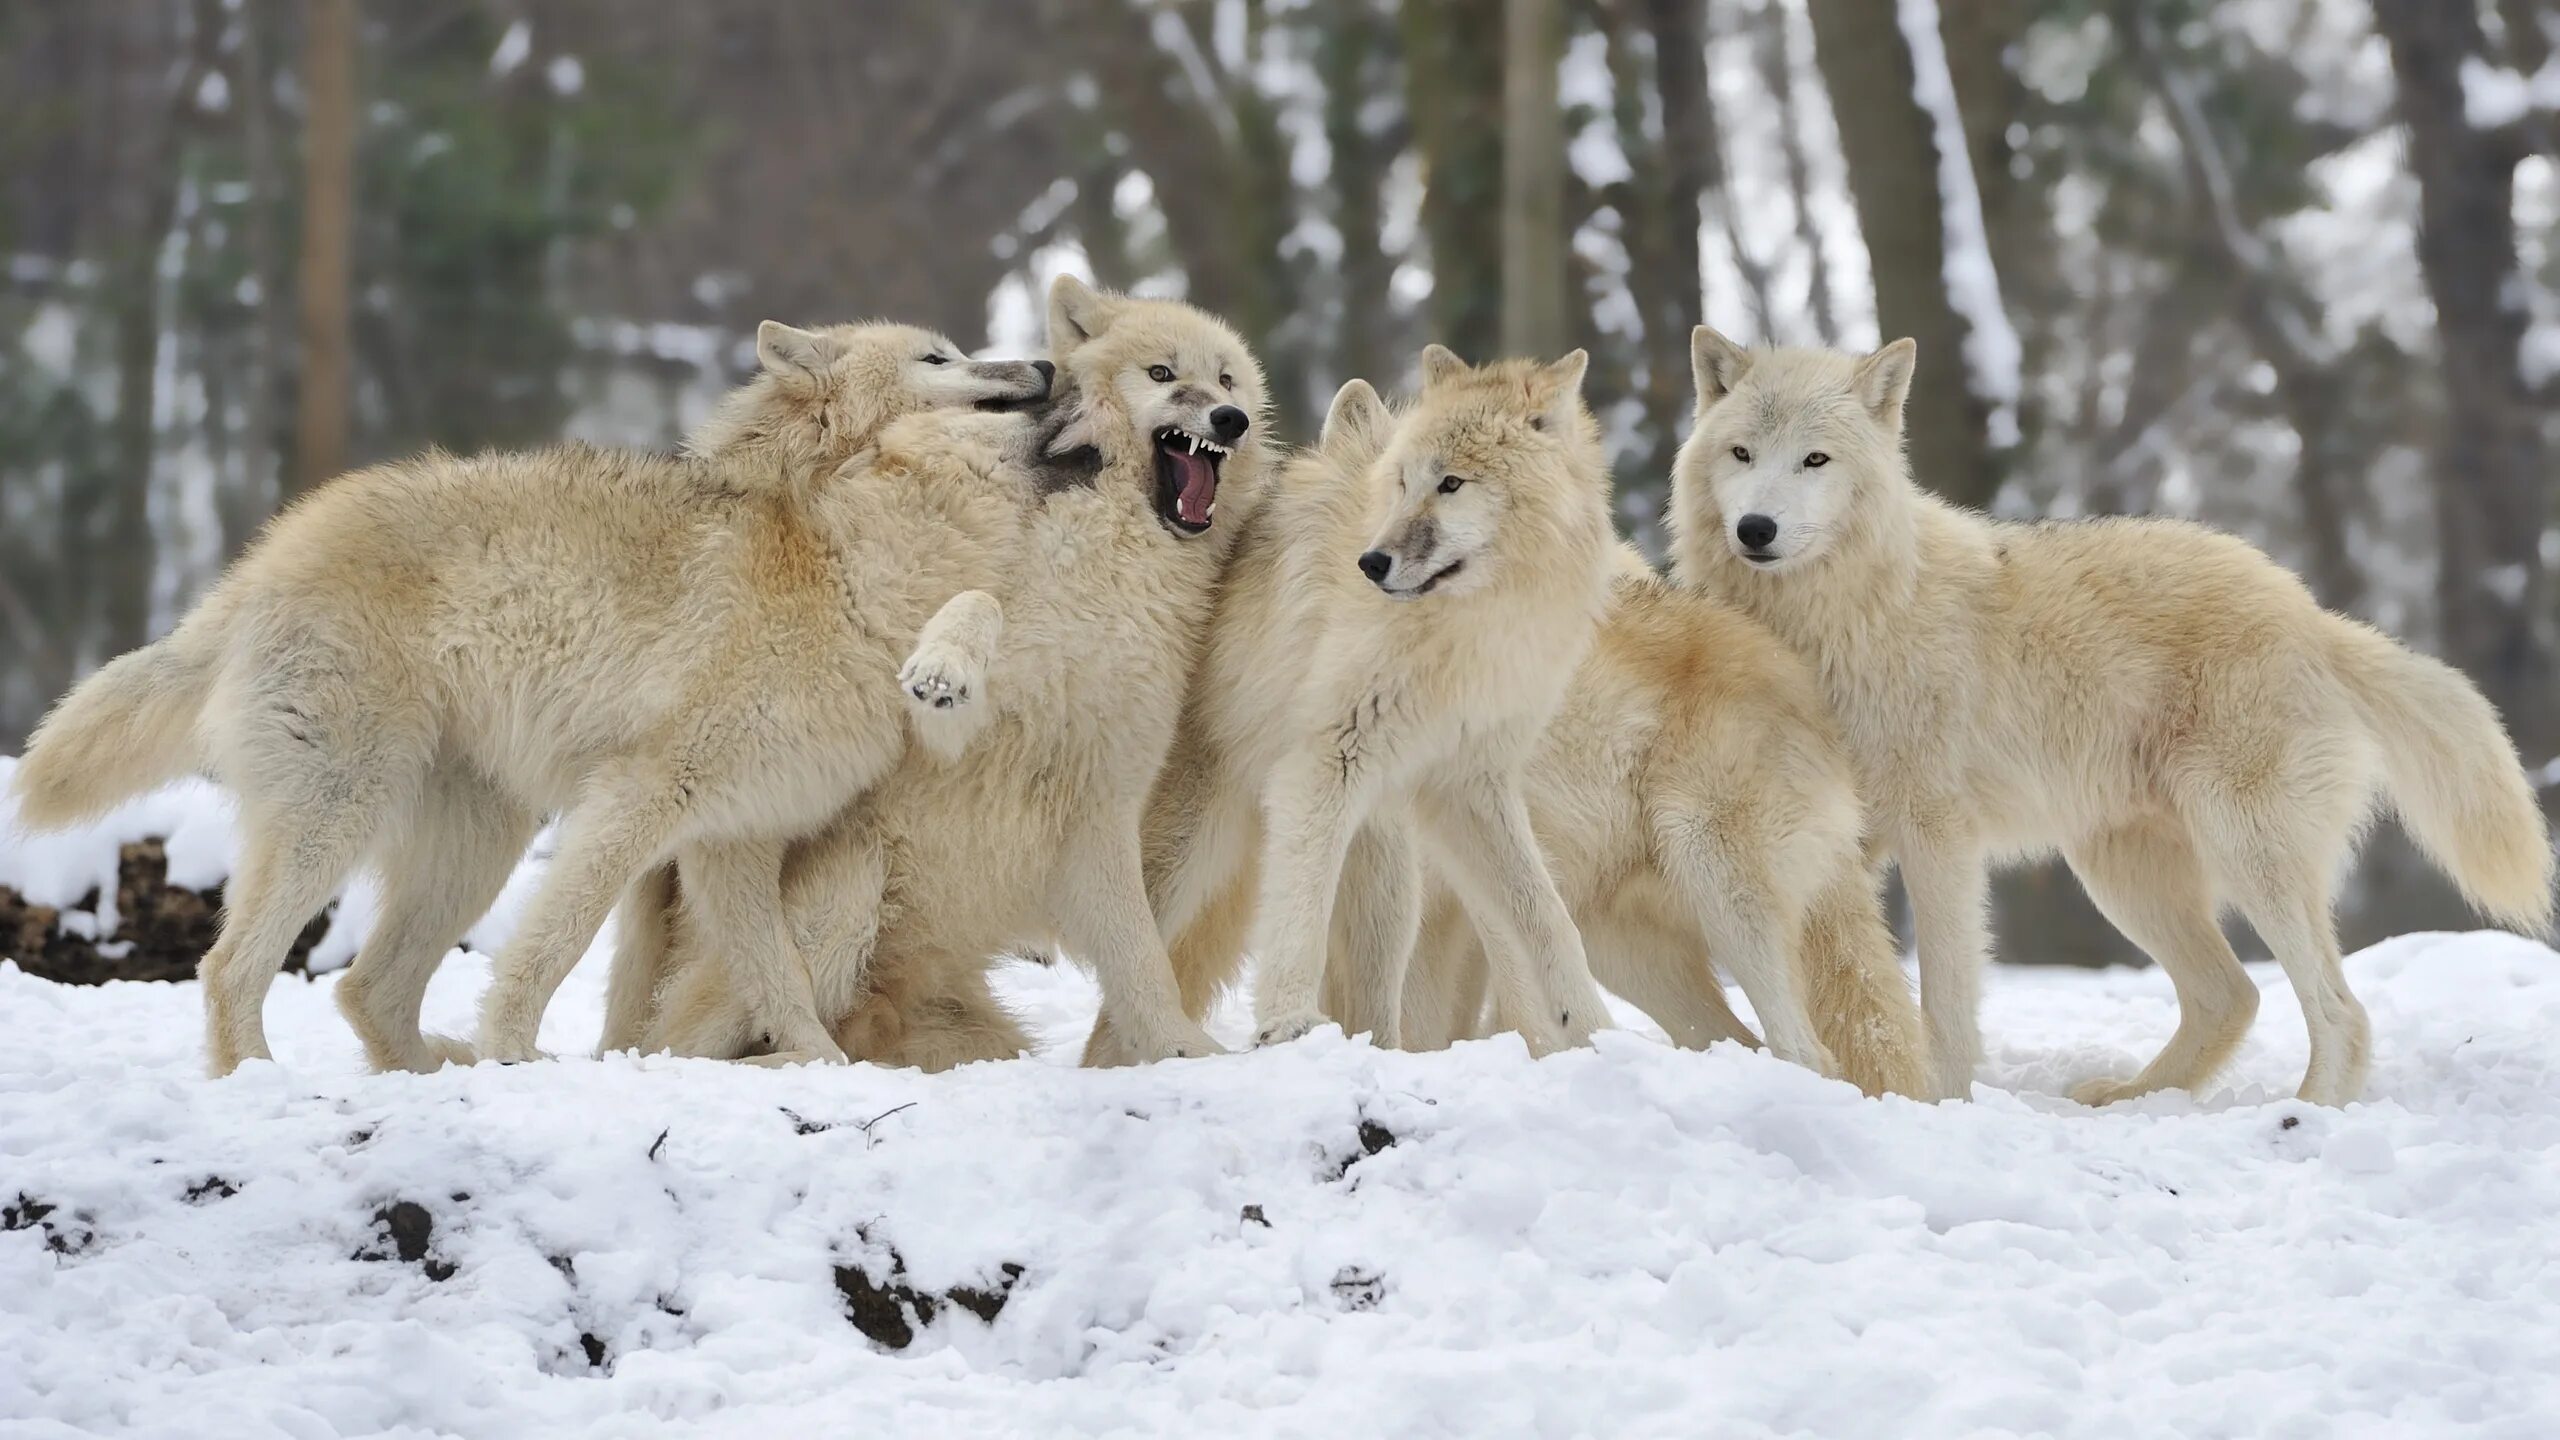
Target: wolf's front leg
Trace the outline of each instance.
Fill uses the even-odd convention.
[[[808,967],[795,941],[785,914],[782,896],[784,841],[759,839],[698,843],[679,854],[679,871],[701,942],[719,951],[699,963],[726,963],[728,977],[744,1001],[751,1025],[769,1038],[775,1051],[838,1063],[847,1061],[818,1011]]]
[[[1939,833],[1905,839],[1898,850],[1901,873],[1912,907],[1919,962],[1923,1018],[1929,1035],[1932,1087],[1938,1099],[1969,1097],[1981,1047],[1978,1019],[1981,973],[1991,946],[1986,917],[1989,894],[1988,869],[1980,845],[1971,835]]]
[[[1363,771],[1329,753],[1312,749],[1295,752],[1274,770],[1264,790],[1265,837],[1259,902],[1250,950],[1257,966],[1255,1014],[1257,1046],[1296,1039],[1322,1024],[1321,991],[1335,893],[1350,845],[1367,807]]]
[[[1407,975],[1421,926],[1423,901],[1422,879],[1410,824],[1400,813],[1375,812],[1352,841],[1340,877],[1340,898],[1333,919],[1333,946],[1324,988],[1337,1002],[1329,1007],[1349,1033],[1369,1033],[1378,1047],[1402,1047],[1402,1005]]]
[[[1516,775],[1486,772],[1432,791],[1423,812],[1445,860],[1448,878],[1483,933],[1493,973],[1497,1004],[1522,1030],[1535,1053],[1586,1043],[1593,1032],[1607,1026],[1606,1012],[1579,935],[1538,846]]]
[[[1063,860],[1050,899],[1057,938],[1067,951],[1092,963],[1102,991],[1102,1003],[1123,1057],[1139,1061],[1223,1053],[1222,1048],[1185,1012],[1176,978],[1146,892],[1140,855],[1139,818],[1131,808],[1117,808],[1089,818],[1067,835]]]
[[[1004,616],[1000,602],[988,592],[972,590],[951,597],[922,628],[917,645],[900,670],[899,685],[907,700],[918,738],[936,758],[946,762],[958,759],[992,717],[992,709],[985,701],[986,688],[1003,632]]]

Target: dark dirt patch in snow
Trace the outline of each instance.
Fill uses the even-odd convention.
[[[1326,1181],[1343,1180],[1357,1164],[1396,1145],[1402,1137],[1372,1118],[1363,1115],[1357,1127],[1358,1148],[1336,1155],[1324,1173]]]
[[[96,940],[62,924],[66,912],[30,903],[15,890],[0,885],[0,953],[31,974],[57,983],[98,984],[113,980],[177,981],[195,978],[198,963],[217,935],[222,898],[220,885],[200,892],[169,884],[163,843],[154,839],[125,844],[119,850],[115,933]],[[288,955],[286,970],[307,974],[307,957],[328,929],[329,910],[306,925]],[[94,890],[71,908],[71,913],[96,914],[101,898]]]
[[[66,1220],[55,1220],[60,1207],[20,1192],[12,1203],[0,1207],[0,1233],[34,1229],[42,1232],[47,1250],[57,1255],[74,1256],[84,1254],[96,1244],[97,1236],[89,1223],[93,1217],[76,1211]]]
[[[375,1212],[372,1218],[377,1231],[377,1244],[358,1251],[353,1258],[366,1261],[396,1260],[419,1267],[431,1282],[443,1282],[458,1272],[457,1265],[432,1253],[433,1216],[422,1204],[401,1199]]]
[[[999,1267],[999,1278],[993,1286],[956,1286],[944,1292],[922,1291],[909,1283],[902,1256],[893,1248],[889,1252],[889,1273],[884,1281],[875,1281],[859,1265],[841,1264],[834,1268],[835,1283],[844,1301],[847,1315],[857,1330],[884,1348],[902,1350],[913,1344],[918,1331],[928,1326],[946,1305],[959,1307],[991,1325],[1001,1313],[1025,1267],[1008,1261]]]

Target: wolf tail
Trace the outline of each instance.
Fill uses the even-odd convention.
[[[1817,1034],[1841,1067],[1842,1076],[1870,1096],[1892,1093],[1922,1099],[1940,1099],[1929,1091],[1928,1042],[1874,883],[1861,865],[1852,865],[1817,894],[1805,920],[1801,943],[1803,979]]]
[[[2494,707],[2462,673],[2438,660],[2414,653],[2365,626],[2352,625],[2338,648],[2338,671],[2353,692],[2381,748],[2388,788],[2396,809],[2421,848],[2480,912],[2525,933],[2547,935],[2553,919],[2554,854],[2536,795]]]
[[[71,826],[190,771],[200,760],[193,730],[225,651],[221,607],[208,602],[165,638],[114,659],[78,685],[47,714],[29,740],[14,781],[20,823],[31,830],[53,830]]]

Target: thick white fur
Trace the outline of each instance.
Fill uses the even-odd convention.
[[[1652,1016],[1684,1047],[1751,1037],[1725,1004],[1717,969],[1739,980],[1778,1056],[1851,1080],[1869,1093],[1930,1094],[1920,1022],[1862,847],[1863,820],[1847,750],[1811,668],[1760,625],[1710,597],[1657,578],[1630,552],[1595,644],[1527,770],[1527,798],[1539,841],[1584,938],[1596,978]],[[1402,996],[1401,1033],[1406,1046],[1428,1048],[1474,1033],[1481,1001],[1481,947],[1453,897],[1433,895]],[[1344,880],[1374,888],[1394,872],[1373,866]]]
[[[1185,685],[1204,637],[1228,547],[1263,486],[1258,425],[1222,464],[1215,521],[1206,535],[1179,537],[1160,519],[1153,435],[1168,425],[1206,436],[1215,410],[1231,404],[1258,418],[1265,392],[1250,350],[1222,323],[1185,305],[1108,295],[1063,278],[1051,293],[1050,339],[1062,389],[1081,410],[1049,445],[1091,445],[1099,466],[1077,483],[1044,482],[1020,561],[1002,576],[970,580],[1002,601],[1002,695],[960,764],[915,757],[789,859],[785,916],[811,966],[818,1010],[850,1054],[942,1064],[1019,1050],[1020,1034],[984,994],[986,958],[1024,944],[1056,943],[1097,968],[1106,1010],[1139,1058],[1208,1053],[1219,1048],[1184,1010],[1146,897],[1138,834],[1148,791],[1172,743]],[[628,927],[637,940],[616,957],[615,991],[640,1018],[631,1038],[687,1053],[734,1055],[784,1039],[756,1034],[717,926],[693,927],[663,892],[645,897],[662,923]],[[939,462],[933,446],[920,444],[908,462],[920,472]]]
[[[947,339],[878,324],[811,333],[770,325],[760,339],[767,371],[722,407],[682,459],[574,447],[463,459],[434,455],[341,477],[283,515],[168,638],[107,666],[63,701],[35,735],[16,781],[28,823],[60,826],[183,770],[206,767],[240,797],[242,848],[221,936],[204,962],[209,1067],[218,1075],[267,1054],[259,1007],[293,937],[356,864],[371,859],[384,878],[383,914],[337,996],[377,1067],[421,1069],[470,1052],[418,1033],[418,1005],[435,964],[496,895],[543,812],[564,811],[562,846],[498,969],[484,1013],[484,1050],[501,1059],[530,1057],[542,1008],[628,881],[681,854],[704,906],[761,959],[748,967],[760,1006],[786,1011],[807,976],[778,946],[779,841],[818,826],[904,754],[908,735],[892,678],[929,612],[955,590],[937,567],[890,566],[889,555],[950,554],[956,514],[998,534],[1021,509],[973,494],[938,512],[858,486],[807,488],[901,414],[1045,394],[1048,379],[1030,365],[960,365]],[[792,1040],[833,1048],[821,1030]]]
[[[1925,1011],[1940,1086],[1961,1093],[1980,1055],[1976,1015],[1990,865],[2060,850],[2108,917],[2170,972],[2182,1006],[2176,1034],[2139,1076],[2081,1086],[2091,1104],[2208,1080],[2248,1030],[2258,997],[2216,924],[2221,905],[2236,904],[2282,963],[2305,1010],[2312,1045],[2301,1097],[2337,1105],[2362,1093],[2369,1057],[2369,1023],[2342,976],[2332,917],[2333,886],[2380,794],[2387,793],[2420,844],[2486,914],[2539,934],[2550,925],[2552,853],[2533,795],[2493,709],[2457,672],[2319,607],[2297,579],[2242,542],[2191,524],[2153,519],[2007,525],[1939,502],[1911,480],[1899,441],[1915,348],[1905,339],[1864,357],[1799,350],[1746,352],[1704,327],[1693,340],[1699,420],[1678,461],[1672,513],[1677,574],[1755,616],[1813,661],[1843,724],[1882,849],[1899,864],[1915,910]],[[1749,513],[1775,521],[1772,564],[1746,560],[1735,527]]]
[[[1394,1044],[1394,1001],[1418,916],[1410,902],[1371,916],[1335,908],[1336,881],[1346,868],[1411,864],[1407,853],[1369,854],[1401,830],[1362,831],[1373,815],[1406,816],[1492,941],[1496,990],[1512,1019],[1541,1050],[1579,1042],[1605,1020],[1579,941],[1531,831],[1518,777],[1593,636],[1615,558],[1597,430],[1580,400],[1581,354],[1542,367],[1516,361],[1474,370],[1437,346],[1425,352],[1423,391],[1410,412],[1393,417],[1366,383],[1352,382],[1335,399],[1319,449],[1297,456],[1251,524],[1221,595],[1211,651],[1195,680],[1183,737],[1147,815],[1149,888],[1195,1010],[1230,973],[1241,919],[1254,912],[1258,1039],[1283,1041],[1318,1023],[1328,941],[1338,922],[1358,924],[1371,1003],[1361,1021]],[[1087,1050],[1095,1062],[1126,1057],[1108,1014]],[[1358,565],[1368,550],[1390,559],[1381,588]],[[1427,593],[1414,592],[1462,561]]]

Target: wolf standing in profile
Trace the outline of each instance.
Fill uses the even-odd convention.
[[[2208,1080],[2228,1058],[2253,1020],[2259,996],[2215,923],[2221,905],[2236,904],[2281,963],[2304,1009],[2311,1046],[2302,1099],[2340,1105],[2361,1094],[2369,1062],[2369,1021],[2345,982],[2332,915],[2334,883],[2383,790],[2426,852],[2484,913],[2539,933],[2551,923],[2553,855],[2531,788],[2494,710],[2458,672],[2319,607],[2299,581],[2247,544],[2187,522],[2120,519],[2026,525],[1998,523],[1936,500],[1912,481],[1900,437],[1916,347],[1902,339],[1864,358],[1801,349],[1747,352],[1703,326],[1692,339],[1699,421],[1677,460],[1672,516],[1677,574],[1756,615],[1815,662],[1844,725],[1881,843],[1898,862],[1914,907],[1925,1013],[1942,1086],[1964,1094],[1979,1056],[1978,1001],[1990,864],[2060,850],[2102,911],[2171,975],[2182,1009],[2173,1038],[2132,1080],[2091,1080],[2074,1093],[2092,1105]]]
[[[828,473],[902,413],[1036,401],[1049,391],[1045,365],[966,362],[948,339],[889,324],[810,332],[767,324],[757,345],[764,372],[708,421],[684,458],[613,453],[581,446],[461,459],[438,455],[346,475],[285,512],[168,638],[115,660],[65,698],[36,732],[16,779],[27,823],[58,828],[192,768],[205,767],[239,796],[242,852],[220,937],[203,962],[210,1069],[218,1075],[267,1054],[260,1005],[292,939],[358,863],[371,858],[385,882],[381,917],[336,996],[378,1068],[427,1068],[469,1052],[419,1035],[418,1008],[436,963],[500,891],[543,812],[564,811],[562,841],[544,885],[499,963],[484,1015],[483,1048],[495,1059],[529,1058],[543,1007],[628,881],[669,855],[686,867],[689,891],[758,962],[739,967],[751,986],[807,988],[777,920],[781,843],[815,828],[892,768],[910,739],[895,675],[934,608],[959,588],[884,554],[942,553],[955,527],[911,498],[837,486],[803,495],[802,477]],[[761,996],[763,1007],[790,1013],[787,994]],[[832,1049],[822,1030],[790,1040]]]

